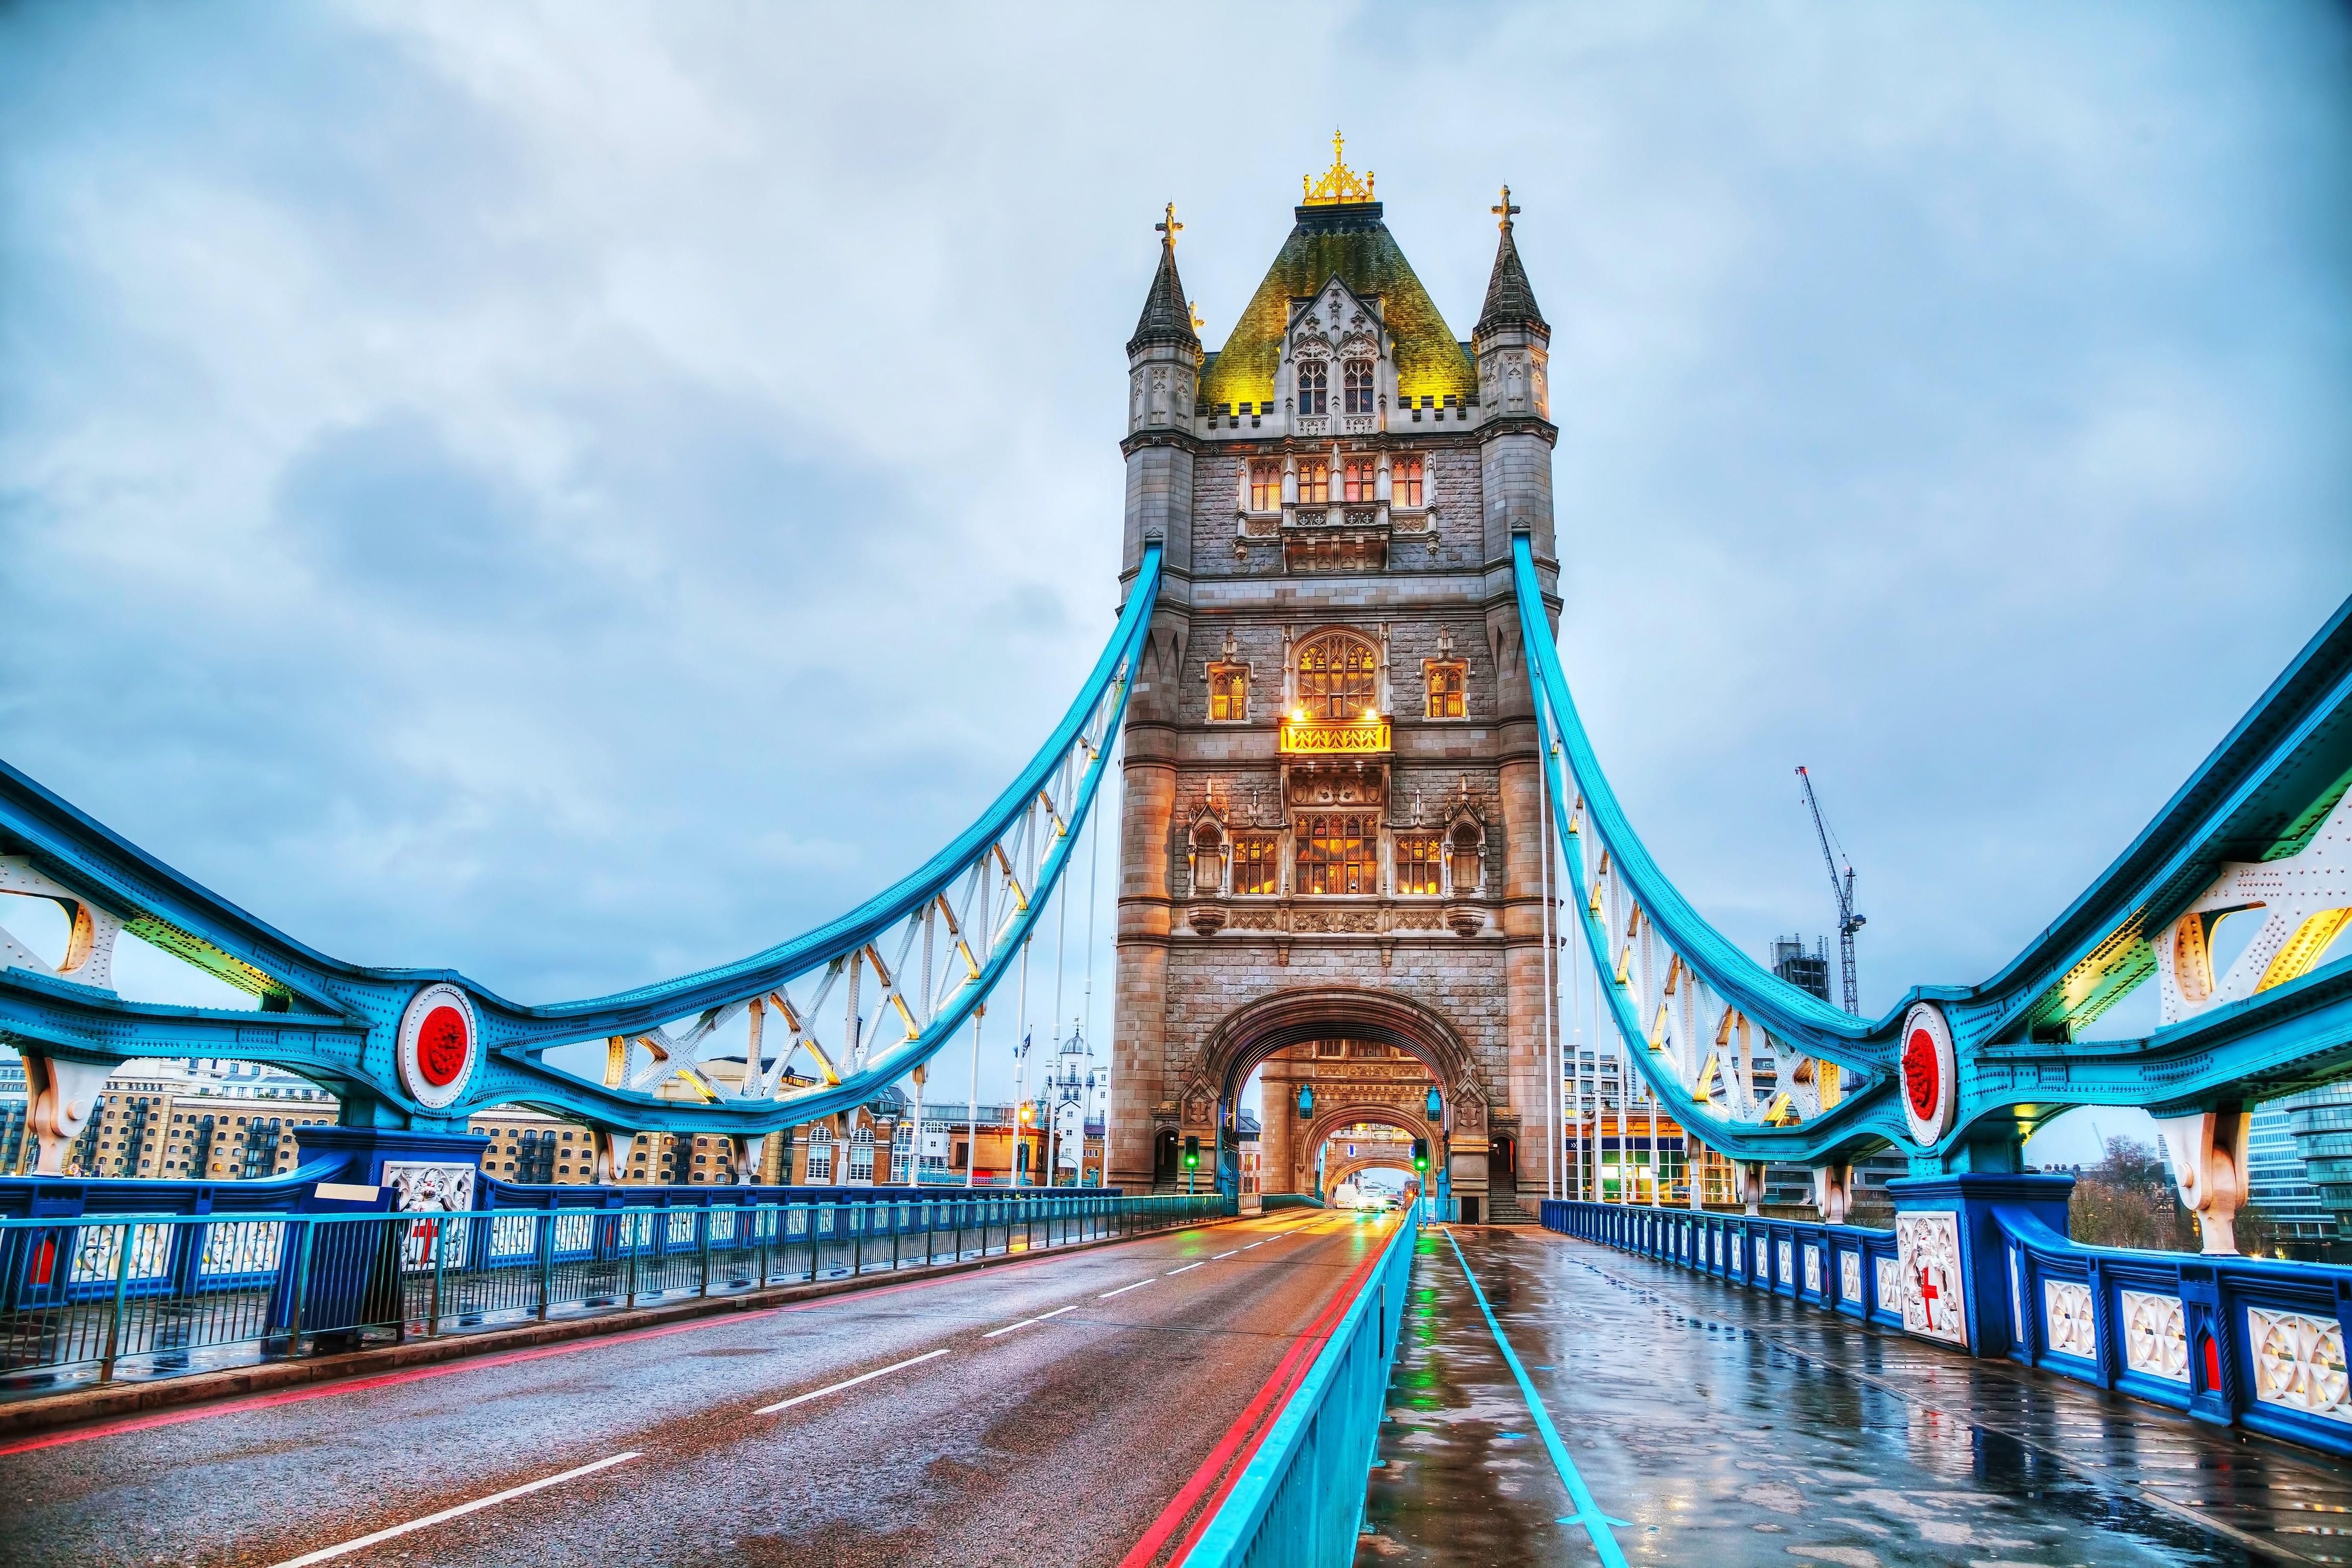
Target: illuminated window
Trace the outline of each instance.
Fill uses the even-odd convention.
[[[1373,817],[1350,812],[1307,815],[1298,820],[1298,889],[1305,895],[1370,894],[1378,891],[1376,868],[1377,830]]]
[[[1318,416],[1328,413],[1328,367],[1322,361],[1301,361],[1297,367],[1298,398],[1297,413],[1303,416]]]
[[[1376,498],[1376,465],[1373,458],[1349,458],[1343,464],[1343,500],[1349,503],[1370,503]]]
[[[1400,837],[1396,842],[1395,861],[1395,891],[1402,895],[1438,895],[1441,891],[1441,840],[1433,836]]]
[[[1277,841],[1270,837],[1236,837],[1232,844],[1232,892],[1236,895],[1270,895],[1279,892],[1279,863]]]
[[[1298,702],[1311,719],[1334,720],[1360,718],[1376,705],[1378,679],[1377,655],[1369,642],[1343,633],[1329,633],[1308,639],[1298,655]]]
[[[1343,410],[1349,415],[1371,414],[1374,410],[1374,379],[1373,367],[1370,363],[1350,361],[1345,364],[1343,372]]]
[[[1329,498],[1329,465],[1326,459],[1301,459],[1298,464],[1298,499],[1301,503],[1328,504]]]
[[[1466,667],[1462,662],[1432,660],[1424,663],[1426,692],[1426,717],[1433,719],[1460,719],[1465,716]]]
[[[1243,722],[1248,718],[1248,668],[1241,665],[1211,665],[1209,668],[1210,704],[1209,718],[1212,722]]]
[[[1423,505],[1423,460],[1418,457],[1398,457],[1391,460],[1391,504],[1398,507],[1418,508]]]
[[[1250,509],[1255,511],[1268,511],[1278,510],[1281,504],[1282,480],[1281,464],[1277,461],[1255,461],[1250,464],[1249,475],[1250,489]]]

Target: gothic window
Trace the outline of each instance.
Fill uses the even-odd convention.
[[[1299,362],[1297,369],[1298,403],[1297,413],[1302,416],[1319,416],[1328,413],[1328,368],[1324,361],[1307,360]]]
[[[1441,893],[1441,840],[1433,835],[1399,837],[1396,842],[1394,889],[1399,895],[1432,896]]]
[[[1466,666],[1461,661],[1432,660],[1424,662],[1426,695],[1426,717],[1433,719],[1460,719],[1465,716]]]
[[[1244,837],[1234,839],[1231,889],[1234,895],[1271,895],[1279,892],[1279,860],[1277,841],[1270,837]]]
[[[1343,410],[1349,415],[1374,413],[1374,376],[1372,364],[1365,362],[1350,361],[1343,368]]]
[[[1329,498],[1329,463],[1324,459],[1300,459],[1297,466],[1298,480],[1298,500],[1301,503],[1328,504]]]
[[[1192,837],[1192,889],[1195,896],[1213,897],[1223,891],[1224,862],[1224,837],[1213,820],[1204,820],[1195,829]]]
[[[875,1172],[876,1144],[874,1133],[870,1126],[860,1126],[852,1137],[848,1165],[848,1180],[872,1182]]]
[[[1298,701],[1310,719],[1333,720],[1356,719],[1376,709],[1379,666],[1375,651],[1369,642],[1343,633],[1328,633],[1308,639],[1298,655]]]
[[[1302,895],[1376,894],[1377,826],[1371,816],[1349,813],[1325,813],[1301,816],[1298,826],[1298,880]]]
[[[1209,720],[1213,722],[1244,722],[1248,718],[1248,668],[1244,665],[1217,664],[1209,667]]]
[[[808,1148],[806,1180],[812,1184],[831,1183],[833,1176],[834,1152],[833,1138],[827,1130],[819,1129],[812,1134]]]
[[[1398,507],[1418,508],[1423,505],[1423,460],[1419,457],[1398,457],[1391,460],[1391,504]]]
[[[1450,838],[1450,879],[1454,896],[1459,898],[1477,897],[1481,889],[1481,837],[1475,823],[1465,819],[1455,826]]]
[[[1348,504],[1370,503],[1376,499],[1376,461],[1370,457],[1346,458],[1343,464],[1343,499]]]
[[[1250,510],[1254,511],[1271,511],[1280,509],[1282,494],[1282,469],[1279,461],[1253,461],[1249,466]]]

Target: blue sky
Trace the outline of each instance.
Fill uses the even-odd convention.
[[[1045,731],[1110,623],[1120,501],[1121,351],[1150,275],[1160,203],[1179,204],[1184,278],[1218,343],[1285,234],[1300,174],[1321,168],[1337,121],[1446,319],[1466,336],[1492,256],[1494,188],[1508,180],[1551,345],[1567,668],[1614,783],[1667,870],[1742,943],[1828,926],[1830,900],[1790,770],[1806,763],[1861,876],[1864,1005],[1991,973],[2114,856],[2352,586],[2352,33],[2332,6],[1353,8],[1073,11],[1013,24],[1001,8],[793,12],[711,5],[16,5],[0,35],[0,748],[10,760],[161,856],[312,943],[370,963],[452,963],[520,999],[590,994],[748,951],[808,926],[909,866],[971,816]]]

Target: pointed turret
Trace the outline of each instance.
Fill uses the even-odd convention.
[[[1143,349],[1158,346],[1171,346],[1189,350],[1198,358],[1202,346],[1193,326],[1190,306],[1179,276],[1174,251],[1175,235],[1183,226],[1174,220],[1172,203],[1168,205],[1164,221],[1155,227],[1162,234],[1162,254],[1136,331],[1126,346],[1131,360]]]
[[[1522,209],[1510,203],[1508,186],[1504,186],[1501,203],[1493,210],[1500,216],[1500,236],[1498,247],[1481,313],[1473,334],[1481,340],[1502,328],[1518,328],[1543,334],[1548,340],[1549,328],[1537,303],[1516,246],[1511,217]]]

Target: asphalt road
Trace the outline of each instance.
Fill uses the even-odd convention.
[[[2316,1453],[2201,1424],[2167,1409],[2000,1361],[1981,1361],[1599,1246],[1534,1229],[1431,1232],[1422,1238],[1358,1556],[1359,1568],[1541,1563],[1897,1566],[2206,1565],[2352,1562],[2352,1468]],[[1523,1389],[1498,1342],[1498,1329],[1528,1379]],[[1539,1405],[1561,1447],[1556,1460],[1536,1408]],[[1481,1311],[1473,1276],[1496,1321]]]
[[[280,1563],[847,1564],[1119,1563],[1147,1536],[1160,1544],[1139,1562],[1172,1553],[1313,1348],[1299,1342],[1376,1251],[1390,1225],[1314,1212],[1216,1226],[767,1310],[252,1397],[0,1446],[0,1563]],[[392,1531],[340,1555],[333,1548]]]

